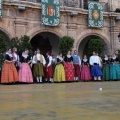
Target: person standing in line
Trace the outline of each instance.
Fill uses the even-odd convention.
[[[32,60],[32,69],[33,78],[34,82],[36,82],[36,78],[33,73],[35,63],[34,65],[33,61]],[[34,54],[32,58],[33,60],[33,57],[35,57],[37,53],[36,49],[34,52]]]
[[[65,74],[64,65],[63,67],[64,62],[62,53],[58,53],[60,54],[57,56],[57,62],[54,72],[54,78],[53,76],[54,82],[64,82],[65,80]]]
[[[76,50],[75,49],[74,54],[72,57],[73,57],[73,61],[74,71],[74,80],[77,81],[78,81],[80,75],[80,71],[81,61],[80,56],[78,56],[78,54]]]
[[[56,63],[56,59],[54,53],[52,56],[52,66],[53,74],[55,69]]]
[[[46,56],[47,56],[46,61],[46,68],[45,66],[46,70],[46,76],[45,76],[47,80],[45,81],[53,82],[53,75],[52,62],[52,57],[49,51],[48,53],[47,51]],[[49,80],[48,81],[48,79],[49,79]]]
[[[46,63],[46,61],[44,57],[40,52],[40,49],[37,49],[37,54],[33,56],[33,60],[32,61],[34,65],[33,71],[33,75],[36,77],[38,84],[39,82],[42,83],[42,78],[44,75],[44,67]]]
[[[26,49],[25,50],[22,54],[21,58],[20,59],[20,63],[19,76],[19,82],[26,83],[33,83],[32,70],[31,72],[30,64],[32,61],[29,55],[28,56],[29,51],[30,50]]]
[[[110,80],[116,80],[120,79],[120,68],[118,62],[119,64],[118,56],[117,58],[116,54],[113,54],[110,62],[111,63],[110,66]]]
[[[90,58],[90,62],[89,60],[91,67],[91,76],[94,77],[94,80],[101,80],[102,72],[100,68],[101,67],[101,63],[99,58],[100,57],[95,54],[97,53],[93,51],[93,54]]]
[[[92,78],[90,74],[90,69],[89,60],[88,60],[86,55],[85,54],[83,60],[82,58],[82,63],[81,76],[81,80],[86,81],[90,81]]]
[[[105,53],[103,60],[102,59],[103,63],[103,70],[102,68],[103,72],[102,80],[109,80],[110,78],[110,61],[107,55]]]
[[[66,81],[74,81],[74,76],[73,63],[73,57],[71,56],[71,52],[69,50],[68,52],[64,59],[65,63],[64,65],[65,69]]]
[[[17,71],[19,70],[20,61],[19,56],[17,53],[17,48],[15,47],[14,46],[12,55],[13,59],[13,62],[16,67]]]
[[[8,49],[5,55],[5,60],[2,68],[1,83],[14,83],[19,81],[18,75],[15,65],[13,63],[12,50],[10,49],[12,48]]]

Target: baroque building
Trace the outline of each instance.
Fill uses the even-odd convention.
[[[49,50],[54,54],[58,54],[59,50],[58,47],[59,39],[63,36],[70,36],[74,38],[75,39],[74,46],[73,50],[78,50],[80,55],[82,55],[85,53],[83,52],[87,50],[87,44],[90,39],[94,37],[95,38],[101,38],[103,42],[104,46],[103,51],[104,53],[111,54],[116,50],[120,48],[120,43],[118,39],[118,36],[120,32],[120,13],[115,11],[117,10],[115,9],[120,8],[120,0],[90,0],[93,1],[103,2],[103,7],[104,27],[102,28],[92,28],[88,27],[88,8],[87,4],[88,0],[60,0],[60,25],[55,27],[47,26],[43,26],[41,23],[41,0],[3,0],[2,3],[2,16],[0,19],[0,33],[5,34],[6,38],[8,41],[12,38],[17,37],[22,37],[20,36],[26,35],[30,36],[30,41],[32,44],[34,48],[35,48],[39,47],[42,51],[44,53]]]

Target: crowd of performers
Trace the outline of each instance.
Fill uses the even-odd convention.
[[[82,60],[75,49],[74,54],[71,54],[70,50],[64,58],[61,52],[58,56],[51,55],[50,52],[46,52],[46,57],[41,54],[39,49],[36,50],[33,57],[29,56],[29,50],[25,49],[20,57],[17,53],[17,48],[13,48],[13,51],[12,49],[8,49],[5,55],[5,60],[2,69],[1,79],[1,83],[14,83],[18,82],[23,83],[32,83],[36,81],[37,82],[42,84],[43,80],[47,82],[58,82],[77,81],[81,80],[85,81],[89,81],[94,80],[94,81],[99,80],[97,81],[108,80],[120,80],[120,66],[118,58],[114,53],[113,56],[109,57],[106,54],[102,60],[95,51],[94,53],[93,51],[93,55],[88,59],[86,55],[85,54]]]

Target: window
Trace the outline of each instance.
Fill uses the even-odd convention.
[[[88,9],[88,1],[100,2],[98,1],[100,0],[84,0],[84,9]]]

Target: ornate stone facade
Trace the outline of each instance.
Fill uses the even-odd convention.
[[[80,5],[80,0],[69,0],[61,1],[61,7],[60,12],[61,10],[60,23],[61,21],[60,26],[56,27],[52,27],[44,26],[41,25],[41,4],[37,2],[39,1],[33,1],[37,3],[23,1],[9,1],[5,0],[7,1],[3,1],[3,16],[0,20],[0,31],[10,38],[10,39],[14,37],[19,37],[22,35],[26,35],[30,36],[31,41],[36,35],[43,33],[53,33],[48,35],[51,39],[50,42],[52,47],[52,51],[54,52],[58,51],[58,47],[55,47],[59,40],[60,39],[56,40],[58,38],[50,35],[57,35],[55,36],[61,37],[67,35],[72,37],[75,39],[74,48],[72,49],[77,49],[82,56],[82,54],[85,46],[90,36],[97,36],[103,39],[105,52],[109,53],[113,53],[116,49],[120,48],[120,44],[118,40],[118,35],[120,32],[120,21],[116,20],[115,20],[117,16],[120,16],[120,13],[111,12],[104,12],[104,27],[100,29],[89,28],[88,25],[88,10],[84,10],[83,8],[79,8],[79,7],[84,5]],[[107,0],[101,0],[107,3],[105,4],[108,4],[109,10],[107,11],[115,11],[116,8],[120,6],[120,4],[119,0],[116,0],[112,1],[112,4],[105,1]],[[18,6],[25,6],[25,10],[21,11],[18,8]],[[72,16],[69,14],[73,12],[79,13],[76,16]],[[53,43],[52,39],[53,40],[55,41]],[[44,34],[42,34],[43,36],[44,38]],[[81,0],[81,4],[82,2],[82,0]]]

